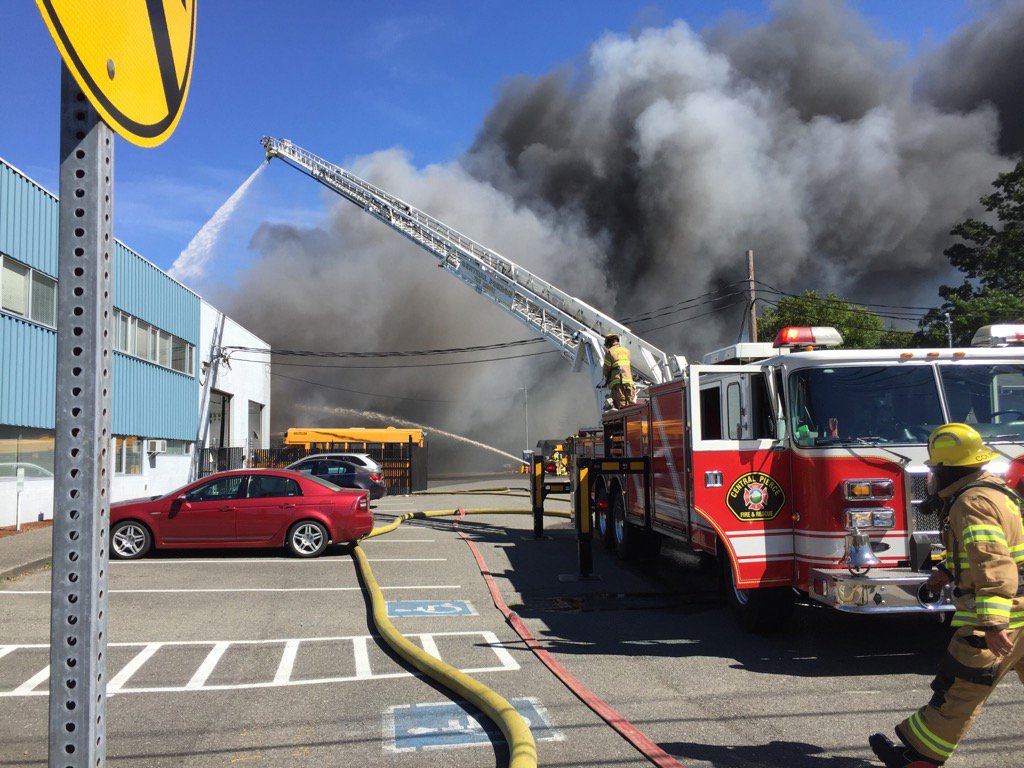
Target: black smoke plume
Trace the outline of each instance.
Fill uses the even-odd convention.
[[[977,199],[1012,161],[1002,153],[1020,148],[1019,73],[1011,60],[1023,41],[1020,5],[1000,5],[919,61],[907,61],[899,44],[880,38],[855,12],[837,0],[780,2],[766,24],[745,25],[733,19],[698,34],[682,22],[599,39],[589,48],[584,65],[508,81],[467,153],[457,163],[417,170],[400,151],[385,151],[357,161],[353,170],[620,319],[720,287],[745,276],[743,250],[755,249],[759,276],[784,290],[833,290],[858,300],[915,304],[930,300],[949,269],[943,254],[951,225],[977,212]],[[409,242],[341,200],[321,229],[263,224],[251,242],[258,259],[229,300],[232,314],[277,347],[355,350],[401,350],[457,346],[523,338],[527,331],[443,272]],[[356,394],[277,378],[273,397],[276,427],[314,425],[294,404],[336,404],[385,412],[439,426],[517,453],[525,440],[523,387],[529,387],[530,440],[563,435],[596,419],[590,385],[553,354],[478,365],[397,370],[274,368],[276,373],[369,394]],[[654,323],[636,323],[637,331],[669,353],[697,356],[711,346],[736,340],[743,307],[737,305],[717,314],[644,334]],[[344,147],[310,147],[326,157],[344,157]]]

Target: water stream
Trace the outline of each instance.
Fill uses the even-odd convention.
[[[181,280],[201,277],[205,270],[206,263],[212,255],[222,229],[239,205],[248,190],[266,165],[266,160],[250,175],[220,207],[192,239],[176,260],[170,269],[169,274],[176,279]]]
[[[354,414],[363,418],[381,420],[395,425],[426,430],[433,434],[438,434],[457,441],[462,442],[499,455],[521,464],[527,464],[521,458],[481,442],[431,426],[418,423],[371,411],[335,406],[298,405],[298,409],[336,414]]]

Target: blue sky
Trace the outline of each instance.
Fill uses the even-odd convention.
[[[547,1],[440,0],[379,4],[310,0],[229,2],[200,0],[195,74],[184,116],[175,134],[158,149],[140,149],[119,140],[116,157],[115,235],[160,266],[167,269],[198,229],[263,158],[258,139],[264,134],[283,136],[338,162],[395,145],[406,149],[417,166],[454,160],[468,147],[503,82],[518,75],[537,75],[580,60],[589,44],[606,32],[626,33],[639,26],[682,19],[698,30],[733,12],[756,22],[770,13],[770,3],[752,0],[723,3],[696,0],[655,4],[625,0]],[[33,2],[5,0],[0,41],[0,155],[56,193],[57,184],[59,58]],[[852,3],[882,35],[904,42],[909,55],[940,42],[981,7],[970,0],[858,0]],[[300,175],[272,165],[228,229],[232,248],[242,251],[255,226],[264,219],[313,223],[326,205],[319,190]]]

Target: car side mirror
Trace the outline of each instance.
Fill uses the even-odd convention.
[[[172,507],[176,509],[181,507],[188,503],[188,499],[186,495],[182,494],[174,499]]]

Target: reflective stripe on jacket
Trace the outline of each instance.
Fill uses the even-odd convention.
[[[630,352],[620,344],[616,344],[606,350],[603,363],[602,370],[605,381],[611,383],[617,381],[623,383],[633,383],[630,365]]]
[[[1024,564],[1024,525],[1019,508],[1010,497],[995,488],[972,487],[962,491],[966,486],[981,482],[1005,486],[1001,478],[987,473],[981,473],[963,479],[943,490],[940,494],[947,499],[955,497],[943,535],[947,550],[946,566],[957,576],[958,595],[955,600],[956,609],[952,626],[1011,628],[1024,627],[1024,597],[1018,596],[1020,581],[1019,570]]]

